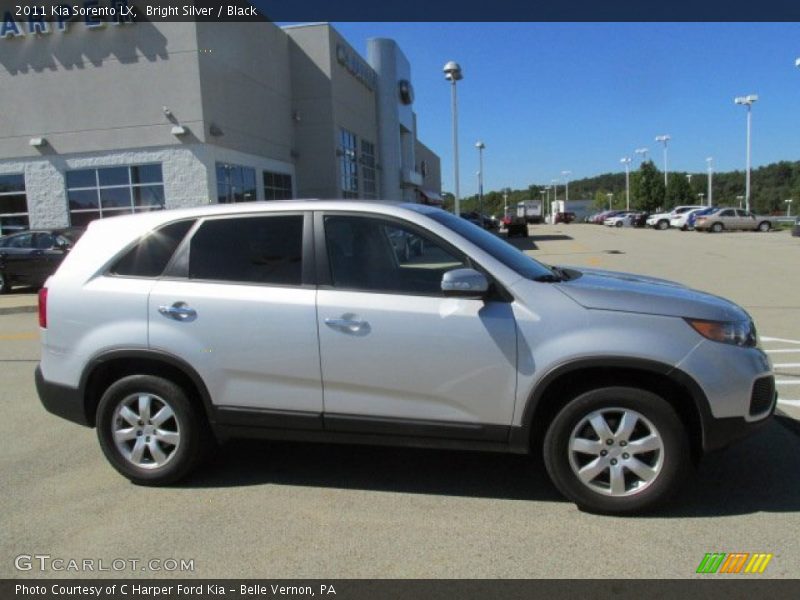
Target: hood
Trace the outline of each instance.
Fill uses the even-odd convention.
[[[560,282],[555,285],[561,291],[584,308],[722,321],[736,321],[749,319],[748,315],[742,308],[723,298],[688,288],[680,284],[666,280],[639,275],[594,269],[566,267],[568,270],[579,271],[582,275],[571,280]]]

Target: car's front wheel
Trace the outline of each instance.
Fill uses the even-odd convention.
[[[668,229],[670,225],[668,220],[661,220],[657,222],[656,228],[659,230],[664,230]]]
[[[0,271],[0,294],[7,293],[11,288],[9,280],[4,272]]]
[[[104,393],[98,406],[96,423],[99,442],[106,457],[115,469],[134,483],[146,485],[160,485],[173,483],[188,474],[203,454],[203,444],[206,440],[203,416],[181,387],[166,378],[148,375],[131,375],[116,381]]]
[[[761,232],[769,232],[771,228],[771,223],[767,221],[762,221],[758,226],[758,230]]]
[[[683,481],[690,462],[689,444],[686,432],[678,416],[666,400],[647,390],[628,387],[607,387],[582,393],[567,404],[556,416],[550,425],[544,440],[544,458],[546,467],[556,487],[583,510],[607,514],[635,513],[652,508],[668,499]]]

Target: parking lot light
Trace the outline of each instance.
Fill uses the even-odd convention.
[[[460,215],[460,195],[459,172],[458,141],[458,132],[457,99],[456,82],[464,78],[459,64],[454,61],[449,61],[444,65],[443,70],[445,75],[445,79],[451,82],[452,126],[454,164],[454,215]]]
[[[613,193],[607,193],[606,195],[609,201],[609,210],[612,210],[612,207]]]
[[[744,196],[742,195],[738,195],[737,194],[736,199],[739,203],[739,208],[742,208],[742,204],[744,199]]]
[[[482,215],[483,211],[483,190],[484,186],[483,184],[484,180],[483,157],[483,151],[486,147],[483,141],[478,141],[474,146],[478,149],[479,155],[479,169],[478,174],[479,194],[478,192],[479,200],[479,211]]]
[[[791,216],[791,204],[793,203],[793,199],[788,199],[784,201],[786,202],[787,208],[786,216],[789,217]]]
[[[752,105],[759,99],[758,95],[753,94],[745,96],[739,96],[734,99],[735,104],[739,105],[743,105],[747,107],[746,136],[746,173],[745,196],[745,210],[750,211],[750,182],[751,160],[751,123]]]
[[[708,202],[708,207],[712,206],[713,200],[713,157],[708,157],[705,159],[707,163],[708,179],[708,196],[707,194]]]
[[[565,170],[560,173],[564,177],[565,183],[565,203],[569,203],[569,176],[572,172],[568,170]],[[566,206],[565,209],[566,212]]]
[[[645,162],[647,160],[647,156],[649,151],[649,149],[645,147],[641,147],[634,150],[634,153],[641,156],[641,162]]]
[[[630,210],[630,165],[633,160],[629,157],[624,157],[620,159],[620,162],[624,164],[625,168],[626,178],[626,210]]]
[[[668,134],[664,134],[655,137],[655,142],[663,142],[664,166],[664,174],[665,188],[667,187],[668,175],[668,159],[667,148],[668,142],[672,137]]]
[[[559,180],[557,179],[552,179],[551,182],[553,189],[553,199],[551,204],[550,211],[551,218],[554,218],[556,202],[557,202],[557,188]]]

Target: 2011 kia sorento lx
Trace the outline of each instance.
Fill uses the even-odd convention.
[[[39,395],[49,412],[97,429],[100,445],[111,465],[138,484],[169,484],[187,475],[216,441],[242,436],[306,441],[389,444],[524,453],[541,449],[548,472],[560,491],[584,510],[625,514],[653,507],[673,493],[696,458],[747,433],[770,418],[777,399],[770,361],[759,347],[754,323],[744,310],[727,300],[662,280],[612,272],[546,266],[471,223],[439,209],[420,205],[354,201],[290,201],[213,206],[95,220],[39,295],[42,357],[36,376]],[[413,239],[414,253],[400,252],[393,239]]]

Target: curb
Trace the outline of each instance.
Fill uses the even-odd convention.
[[[25,313],[38,312],[38,306],[13,306],[11,307],[0,307],[0,315],[18,314]]]

